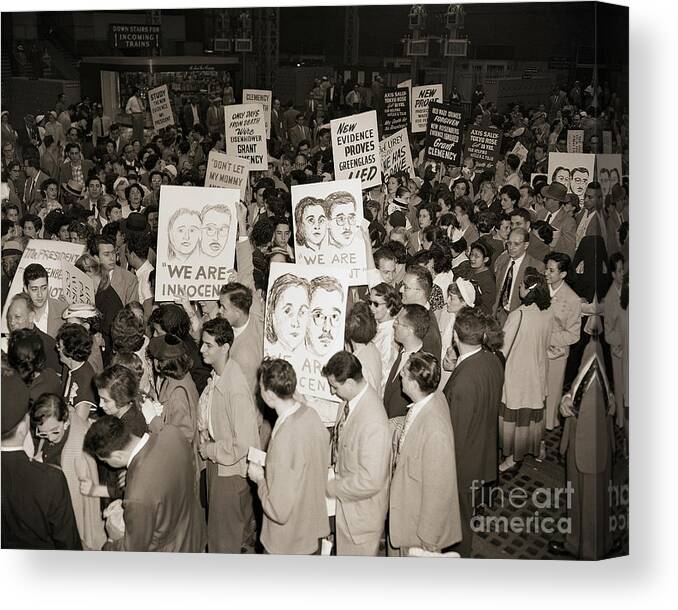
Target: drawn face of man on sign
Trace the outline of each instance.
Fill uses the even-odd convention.
[[[285,274],[276,279],[271,289],[266,314],[265,332],[267,341],[271,344],[273,350],[280,348],[290,354],[294,353],[301,345],[304,339],[309,315],[309,295],[310,287],[308,281],[292,274]]]
[[[325,199],[329,217],[329,228],[330,242],[335,246],[339,248],[344,248],[350,245],[353,241],[357,228],[356,203],[354,198],[350,193],[343,191],[332,193]]]
[[[323,357],[327,355],[335,341],[336,335],[340,325],[342,313],[343,292],[340,284],[334,277],[322,276],[312,279],[310,289],[311,293],[310,302],[310,320],[308,324],[306,335],[306,345],[311,352],[317,356]]]
[[[568,169],[564,167],[557,167],[554,172],[552,176],[552,182],[558,182],[564,185],[570,191],[570,173]]]
[[[581,167],[572,169],[571,174],[570,186],[573,193],[579,197],[580,202],[583,202],[586,189],[586,187],[590,181],[588,169]]]
[[[298,204],[295,210],[295,220],[297,228],[296,239],[297,245],[304,246],[316,250],[320,248],[327,234],[327,218],[324,206],[322,200],[311,197],[305,197]]]
[[[598,180],[600,184],[603,193],[603,197],[606,197],[610,192],[610,171],[606,168],[602,168],[598,174]]]
[[[217,257],[224,249],[228,240],[231,221],[231,211],[226,205],[220,204],[205,207],[202,212],[201,223],[201,251],[205,254],[211,257]]]
[[[168,225],[169,241],[168,256],[170,260],[175,258],[184,259],[188,258],[195,250],[200,240],[201,234],[201,221],[199,213],[197,211],[185,208],[180,208],[171,217]]]

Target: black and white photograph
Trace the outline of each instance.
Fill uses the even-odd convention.
[[[101,5],[92,10],[21,9],[2,12],[1,124],[2,170],[2,545],[3,549],[369,557],[417,562],[474,559],[597,561],[629,555],[630,263],[629,10],[627,6],[587,2],[177,7],[143,6]]]

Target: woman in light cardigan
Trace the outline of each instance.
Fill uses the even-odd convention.
[[[356,302],[350,312],[346,324],[345,334],[347,347],[361,363],[363,375],[369,384],[375,391],[379,392],[382,384],[383,374],[381,354],[373,341],[377,333],[377,322],[368,304],[361,302]]]
[[[61,396],[54,394],[43,394],[32,404],[30,414],[31,426],[35,433],[37,445],[34,455],[34,459],[60,467],[66,479],[83,548],[87,550],[100,550],[107,539],[102,518],[99,498],[88,495],[93,487],[99,484],[97,466],[93,458],[83,451],[83,443],[89,424],[68,407]]]

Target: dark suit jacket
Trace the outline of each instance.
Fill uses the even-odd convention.
[[[123,501],[125,525],[124,537],[105,546],[106,550],[170,552],[203,552],[206,542],[206,534],[203,513],[198,500],[196,474],[191,446],[176,427],[169,425],[158,432],[150,435],[146,444],[132,460],[127,471],[125,492]]]
[[[56,348],[56,342],[54,338],[47,334],[42,332],[40,329],[34,326],[34,330],[38,333],[42,341],[46,357],[46,364],[47,368],[54,370],[57,374],[61,374],[62,366]]]
[[[534,267],[539,271],[544,271],[544,264],[526,253],[522,263],[513,277],[513,287],[511,299],[509,306],[510,312],[516,309],[521,305],[519,290],[518,288],[522,282],[524,277],[525,269],[529,267]],[[496,312],[502,307],[500,302],[502,288],[506,273],[511,259],[507,252],[503,252],[497,259],[495,266],[495,274],[497,291],[495,300],[494,311]]]
[[[458,476],[462,493],[468,492],[466,483],[476,480],[494,481],[497,475],[498,453],[497,424],[501,400],[504,374],[502,365],[497,357],[489,351],[483,350],[463,360],[454,370],[443,391],[448,401],[455,440],[455,446]]]
[[[39,171],[35,185],[29,195],[30,186],[33,182],[33,178],[27,178],[25,184],[24,189],[25,209],[30,209],[33,204],[41,203],[43,199],[42,194],[40,189],[42,185],[49,177],[46,173],[41,170]]]
[[[63,184],[67,183],[74,178],[73,177],[71,164],[69,159],[62,164],[60,171],[59,182]],[[94,167],[92,161],[85,159],[81,161],[82,172],[84,180],[86,181],[90,170]]]
[[[422,350],[430,353],[437,357],[440,362],[442,349],[442,341],[438,324],[432,309],[428,309],[430,322],[429,329],[423,340]]]
[[[77,528],[70,495],[65,477],[60,468],[30,460],[23,450],[2,453],[1,467],[2,481],[2,548],[43,550],[41,549],[81,550],[82,546]]]
[[[403,393],[402,389],[401,380],[398,374],[398,370],[401,360],[400,356],[398,356],[391,368],[384,389],[383,403],[388,417],[390,419],[400,416],[406,415],[407,411],[407,406],[412,401]]]

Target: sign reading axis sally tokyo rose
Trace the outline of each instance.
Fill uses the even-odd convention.
[[[227,155],[247,159],[250,164],[250,170],[266,170],[268,161],[266,145],[266,132],[264,110],[262,104],[252,103],[251,104],[229,105],[224,107],[225,121],[225,143]]]
[[[241,191],[234,189],[162,185],[160,195],[155,295],[156,302],[173,301],[183,296],[193,300],[218,300],[221,287],[228,282],[229,270],[233,268],[237,227],[237,207]]]
[[[360,180],[362,189],[371,188],[381,184],[381,162],[379,148],[377,117],[376,111],[370,111],[356,115],[332,120],[330,124],[331,131],[335,176],[337,180],[352,179],[356,178]]]

